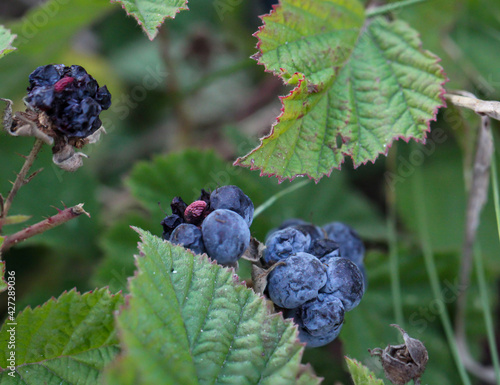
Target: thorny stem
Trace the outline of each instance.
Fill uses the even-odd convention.
[[[174,110],[178,121],[178,141],[181,146],[188,146],[191,142],[193,130],[193,123],[185,107],[182,92],[178,80],[175,63],[170,54],[170,41],[167,27],[163,26],[160,30],[159,36],[160,42],[160,54],[168,73],[167,84],[168,89],[173,99]]]
[[[20,188],[30,181],[31,179],[36,173],[27,178],[28,173],[44,143],[40,139],[36,139],[34,143],[33,147],[29,155],[25,159],[25,161],[13,184],[13,186],[7,197],[3,203],[3,209],[0,214],[0,218],[6,218],[15,197]],[[0,220],[0,234],[2,229],[2,223]]]
[[[90,216],[83,208],[83,204],[80,204],[63,210],[59,210],[58,214],[50,217],[40,222],[30,226],[16,233],[5,237],[0,249],[0,253],[4,252],[14,245],[27,239],[51,229],[79,216],[83,214]]]
[[[381,6],[379,6],[369,9],[366,10],[366,17],[372,17],[376,16],[397,10],[408,6],[422,2],[427,0],[402,0],[402,1]]]

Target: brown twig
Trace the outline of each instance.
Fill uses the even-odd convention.
[[[472,181],[468,191],[468,197],[466,215],[466,223],[460,273],[460,287],[465,289],[459,291],[455,317],[455,332],[459,354],[466,368],[477,377],[486,382],[491,383],[496,383],[495,374],[493,368],[484,366],[473,358],[468,347],[466,335],[466,319],[467,289],[470,284],[470,276],[472,268],[473,251],[480,219],[481,212],[487,200],[492,155],[494,151],[490,117],[500,119],[500,103],[493,101],[483,101],[478,99],[472,94],[460,91],[460,95],[446,94],[447,100],[458,106],[471,109],[481,116],[481,124],[479,129],[472,174]]]
[[[40,222],[26,228],[14,234],[5,237],[0,249],[0,253],[4,252],[14,245],[27,239],[51,229],[79,216],[83,214],[90,216],[83,208],[83,204],[80,204],[63,210],[59,210],[58,214],[50,217]]]
[[[13,200],[20,188],[30,181],[40,170],[31,175],[32,176],[27,177],[28,173],[44,143],[40,139],[36,139],[29,155],[25,159],[25,161],[13,184],[13,186],[7,197],[3,203],[3,209],[0,213],[0,218],[6,218],[12,204]],[[0,221],[0,234],[2,224]]]
[[[481,115],[486,115],[496,120],[500,120],[500,101],[487,101],[476,98],[475,95],[468,92],[460,91],[456,91],[453,93],[449,93],[445,94],[445,98],[456,106],[470,109],[477,113]]]

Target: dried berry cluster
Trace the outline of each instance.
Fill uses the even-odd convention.
[[[163,227],[163,238],[175,244],[180,244],[198,254],[206,253],[214,260],[223,265],[234,265],[242,255],[249,245],[250,239],[250,232],[249,227],[252,223],[254,207],[252,201],[237,186],[224,186],[217,189],[210,194],[203,190],[198,200],[188,205],[179,197],[174,198],[171,204],[172,214],[164,218],[161,223]]]

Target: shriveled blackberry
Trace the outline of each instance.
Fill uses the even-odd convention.
[[[99,115],[101,111],[109,108],[111,104],[111,96],[106,86],[100,87],[95,79],[81,66],[73,65],[69,67],[62,64],[41,66],[34,70],[29,77],[30,86],[27,88],[28,94],[25,100],[28,105],[35,110],[44,111],[52,122],[54,131],[68,138],[85,138],[97,131],[102,125]]]

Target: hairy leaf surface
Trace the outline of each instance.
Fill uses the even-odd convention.
[[[119,350],[115,333],[113,313],[123,301],[122,295],[111,295],[106,288],[92,292],[81,294],[73,290],[63,294],[57,299],[51,299],[42,306],[34,309],[27,308],[16,317],[14,321],[7,320],[0,332],[0,384],[97,384],[101,371],[106,364],[110,362]],[[14,377],[9,375],[11,362],[7,361],[11,356],[11,352],[15,352]]]
[[[281,180],[306,175],[316,180],[340,167],[346,156],[352,157],[355,167],[377,158],[379,154],[386,154],[394,139],[425,141],[430,121],[435,119],[438,108],[443,105],[442,95],[445,78],[436,56],[422,49],[417,33],[402,21],[388,21],[384,18],[365,19],[364,10],[357,1],[334,0],[312,1],[285,0],[269,14],[263,17],[264,24],[256,34],[259,40],[257,58],[259,63],[295,87],[288,95],[282,98],[282,112],[269,135],[263,138],[260,145],[244,157],[237,160],[236,164],[262,170],[263,175],[275,175]]]
[[[265,301],[239,282],[233,271],[213,263],[204,255],[194,255],[180,246],[174,246],[139,229],[142,240],[140,247],[141,255],[137,258],[138,272],[130,282],[130,295],[127,306],[118,317],[118,326],[126,354],[111,367],[107,379],[109,384],[149,384],[153,383],[172,384],[274,384],[320,383],[310,370],[300,364],[304,346],[297,342],[297,330],[290,321],[284,321],[280,315],[272,315]]]

